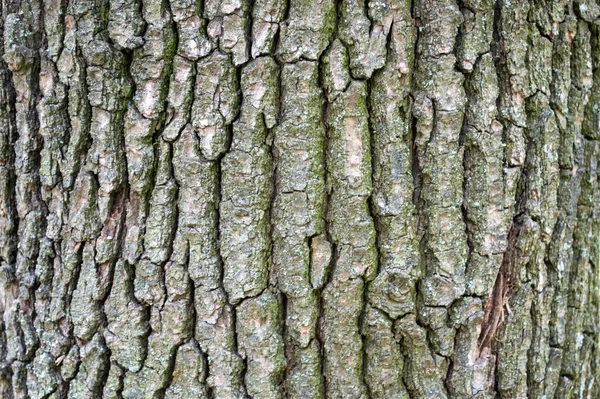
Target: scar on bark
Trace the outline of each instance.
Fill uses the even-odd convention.
[[[518,265],[518,258],[519,248],[517,247],[520,234],[522,230],[522,216],[518,216],[514,221],[509,233],[508,244],[496,280],[485,308],[481,328],[481,332],[478,341],[479,357],[487,354],[489,349],[491,349],[495,341],[499,341],[497,334],[498,330],[504,321],[505,308],[509,314],[510,310],[508,303],[510,297],[512,285],[511,276],[516,275],[513,272],[514,267]]]

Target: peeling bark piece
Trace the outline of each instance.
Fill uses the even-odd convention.
[[[464,77],[454,69],[456,60],[452,52],[456,42],[457,29],[462,21],[462,15],[455,1],[430,1],[424,0],[419,2],[416,11],[423,23],[417,44],[416,55],[419,60],[415,73],[416,90],[413,114],[416,119],[414,138],[415,149],[418,162],[418,179],[420,186],[418,201],[420,210],[419,218],[424,241],[423,256],[420,261],[426,275],[421,282],[423,304],[433,306],[447,306],[462,295],[466,289],[465,269],[468,250],[464,223],[462,219],[463,149],[459,143],[465,107]]]
[[[32,397],[44,397],[49,395],[56,391],[58,385],[56,372],[57,370],[55,359],[48,353],[44,352],[36,357],[32,363],[27,366],[27,390]]]
[[[95,334],[101,324],[102,312],[100,308],[100,300],[102,299],[103,281],[98,278],[100,274],[95,261],[96,252],[93,243],[85,245],[83,252],[83,257],[78,279],[77,286],[74,290],[70,305],[70,314],[74,328],[74,335],[85,342],[88,342]],[[104,283],[109,283],[105,279]]]
[[[173,69],[171,76],[167,100],[167,115],[166,125],[161,135],[166,141],[171,142],[177,139],[180,133],[189,121],[191,106],[193,98],[193,88],[195,73],[195,65],[191,62],[179,56],[174,56]]]
[[[323,375],[325,379],[325,391],[326,397],[337,398],[368,398],[367,389],[362,378],[362,372],[364,359],[363,352],[363,345],[359,331],[359,317],[362,306],[364,282],[359,278],[348,280],[335,280],[326,286],[323,292],[323,311],[321,323],[321,338],[323,342],[324,352]]]
[[[256,58],[262,55],[273,54],[275,41],[275,37],[279,29],[279,25],[284,17],[286,5],[283,0],[256,0],[252,7],[252,43],[251,52],[252,58]]]
[[[163,142],[159,142],[159,162],[157,168],[154,188],[150,197],[148,214],[146,222],[143,246],[145,251],[143,257],[155,264],[160,264],[167,261],[169,256],[170,244],[174,236],[176,216],[178,188],[174,178],[170,170],[172,153],[167,144]]]
[[[314,381],[316,385],[310,388],[309,392],[320,392],[320,360],[318,356],[314,357],[314,344],[310,350],[306,349],[315,338],[315,331],[318,314],[318,296],[313,290],[312,279],[322,279],[315,284],[324,284],[329,261],[325,252],[318,257],[316,251],[326,251],[324,242],[319,249],[310,246],[326,240],[323,235],[315,236],[324,232],[325,177],[323,149],[325,140],[325,131],[322,121],[322,93],[318,85],[318,66],[316,62],[302,61],[292,65],[285,65],[281,72],[281,121],[274,129],[273,149],[276,159],[274,200],[271,221],[273,225],[273,253],[272,260],[278,286],[285,296],[285,337],[287,361],[295,364],[297,358],[305,358],[311,362],[308,366],[299,365],[285,381],[286,387],[293,392],[301,392],[307,381]]]
[[[250,25],[247,21],[250,10],[250,4],[249,0],[207,0],[204,5],[204,17],[210,21],[207,28],[209,37],[218,41],[220,49],[227,54],[231,54],[234,65],[238,66],[248,62],[250,52],[249,33]]]
[[[495,359],[494,355],[479,356],[478,338],[480,333],[483,314],[481,299],[473,298],[462,298],[451,307],[449,313],[449,319],[454,327],[457,328],[456,341],[452,358],[452,367],[448,377],[448,392],[457,397],[477,397],[486,398],[492,396],[493,388],[493,381],[490,377],[494,369]]]
[[[143,30],[147,28],[141,12],[142,1],[138,0],[111,0],[110,4],[108,28],[110,37],[119,47],[131,50],[139,47],[144,44]]]
[[[220,260],[218,256],[217,232],[216,228],[218,220],[217,207],[217,165],[213,162],[208,162],[203,159],[200,152],[199,142],[189,124],[173,146],[173,157],[172,162],[175,180],[178,186],[177,219],[177,230],[173,239],[172,259],[188,264],[188,271],[195,287],[200,287],[204,290],[211,290],[219,287],[220,275]]]
[[[256,298],[250,298],[237,306],[238,319],[237,324],[237,330],[239,349],[241,356],[246,359],[247,365],[245,380],[250,397],[273,398],[283,398],[282,393],[279,388],[286,365],[283,349],[283,341],[280,329],[280,317],[279,300],[268,290]]]
[[[202,155],[209,160],[215,160],[225,153],[231,139],[228,132],[228,127],[236,116],[239,108],[238,83],[235,69],[229,56],[214,51],[210,56],[198,62],[196,68],[196,84],[191,113],[191,123],[201,142]]]
[[[379,252],[379,273],[368,287],[368,300],[372,306],[383,311],[393,319],[415,310],[416,294],[415,284],[422,273],[418,264],[418,246],[413,199],[415,188],[413,173],[412,128],[411,100],[408,93],[411,88],[414,53],[415,28],[412,22],[411,10],[408,2],[403,2],[393,13],[393,22],[389,38],[389,48],[385,66],[373,76],[369,99],[370,112],[373,189],[371,206],[377,231],[377,245]]]
[[[295,351],[293,364],[288,363],[285,384],[285,391],[288,397],[295,398],[322,398],[323,386],[321,370],[320,347],[314,339],[306,348],[302,348]]]
[[[214,393],[218,397],[242,399],[246,397],[242,373],[244,368],[243,361],[236,352],[235,344],[234,315],[232,307],[227,303],[226,294],[220,289],[209,291],[203,291],[196,289],[194,302],[196,313],[196,321],[195,336],[203,351],[207,353],[208,363],[208,375],[206,384]]]
[[[280,36],[277,48],[277,55],[280,60],[286,63],[294,62],[300,59],[313,60],[317,60],[325,49],[330,41],[334,31],[336,14],[335,5],[332,0],[326,0],[315,2],[310,0],[290,1],[288,13],[288,18],[280,24]]]
[[[67,397],[74,399],[84,397],[99,397],[102,393],[102,389],[104,381],[104,376],[109,370],[109,353],[101,333],[97,333],[90,341],[80,349],[81,363],[75,378],[70,384]]]
[[[109,372],[102,393],[102,397],[108,399],[118,399],[121,392],[123,388],[123,381],[124,371],[117,365],[113,362],[111,362]]]
[[[245,68],[241,84],[244,97],[240,118],[234,125],[231,149],[222,160],[222,191],[220,219],[221,233],[221,254],[223,258],[224,275],[223,284],[228,294],[230,303],[235,304],[244,298],[257,295],[267,286],[267,261],[270,249],[269,236],[268,212],[272,190],[272,161],[269,147],[266,142],[267,128],[275,124],[275,105],[277,88],[274,78],[276,65],[271,58],[262,58],[253,61]]]
[[[131,288],[133,275],[129,265],[122,261],[118,261],[115,268],[113,285],[109,296],[104,305],[104,309],[108,323],[105,333],[107,346],[111,351],[111,359],[126,371],[135,372],[140,371],[147,354],[147,336],[149,332],[149,328],[147,311],[136,301],[130,299],[133,293]]]
[[[365,0],[344,0],[341,4],[340,10],[339,31],[340,38],[349,48],[350,69],[354,77],[364,79],[370,78],[374,71],[383,67],[386,61],[387,40],[394,18],[393,14],[398,5],[396,1],[368,2],[368,8]]]
[[[321,335],[324,347],[324,368],[326,396],[361,398],[368,396],[362,377],[363,357],[363,347],[359,332],[358,317],[364,305],[365,283],[373,279],[377,264],[376,239],[374,225],[367,203],[372,187],[370,165],[371,167],[370,137],[366,99],[366,87],[364,82],[353,81],[345,92],[341,94],[330,106],[327,119],[328,133],[327,160],[329,199],[328,219],[330,223],[329,232],[336,251],[331,280],[323,290],[323,312],[321,320]],[[344,374],[334,371],[344,369]]]
[[[316,84],[317,73],[317,64],[310,62],[300,62],[296,64],[284,66],[282,73],[282,98],[287,100],[282,112],[282,120],[274,131],[274,148],[277,154],[276,187],[273,220],[275,220],[273,258],[280,288],[285,294],[295,297],[305,296],[311,291],[308,273],[309,261],[309,249],[306,243],[308,238],[324,230],[323,210],[325,197],[324,184],[323,146],[325,137],[324,127],[320,121],[321,109],[321,93]]]
[[[141,370],[135,373],[127,372],[124,379],[123,398],[128,399],[134,399],[140,397],[153,397],[166,389],[171,379],[173,364],[175,362],[177,350],[185,341],[191,337],[193,328],[191,299],[190,294],[190,280],[184,265],[172,262],[166,266],[165,279],[168,298],[161,308],[151,307],[150,325],[152,330],[147,340],[148,353]]]
[[[459,29],[459,35],[456,54],[459,67],[465,72],[471,72],[476,64],[478,58],[490,51],[490,43],[492,42],[494,17],[493,2],[485,0],[470,9],[466,8],[461,8],[464,20]]]
[[[367,200],[372,191],[371,171],[370,136],[368,126],[368,113],[366,105],[366,88],[365,83],[354,81],[344,93],[339,96],[331,106],[328,120],[329,134],[329,145],[327,151],[327,168],[329,172],[328,180],[329,188],[332,192],[328,217],[331,222],[331,237],[339,252],[333,272],[333,279],[346,280],[364,276],[367,280],[371,279],[376,267],[377,257],[375,246],[375,229],[368,207]]]
[[[167,8],[162,6],[161,1],[153,0],[141,0],[142,4],[143,17],[147,24],[144,34],[144,44],[134,51],[131,67],[132,79],[136,86],[136,90],[133,100],[138,110],[145,118],[156,119],[164,110],[164,101],[167,95],[168,81],[168,74],[171,69],[172,62],[175,50],[175,34],[171,14]]]
[[[165,392],[165,399],[176,399],[192,398],[204,399],[209,397],[203,382],[206,377],[206,372],[205,359],[196,342],[191,340],[179,347],[177,351],[174,369],[172,374],[173,378],[169,386]]]
[[[408,393],[402,379],[404,368],[404,359],[393,332],[393,323],[381,312],[367,305],[362,323],[361,330],[364,337],[365,353],[365,378],[371,398],[409,398]]]
[[[323,62],[323,84],[329,101],[333,102],[341,92],[345,91],[350,83],[350,72],[348,66],[348,52],[346,48],[339,39],[335,39],[324,55]]]
[[[125,126],[124,132],[128,175],[128,182],[133,192],[139,197],[144,198],[150,189],[152,182],[152,167],[154,163],[153,135],[155,131],[156,125],[152,120],[144,118],[135,108],[131,103],[124,120]]]
[[[323,235],[320,235],[311,239],[311,283],[313,288],[316,289],[322,288],[326,282],[329,272],[332,255],[331,245]]]
[[[407,389],[410,395],[424,398],[428,397],[447,398],[448,396],[441,379],[435,359],[430,352],[427,346],[426,331],[416,323],[415,315],[408,315],[396,321],[395,326],[396,339],[401,342],[405,356],[405,375],[404,380]]]
[[[176,24],[177,29],[178,47],[177,52],[180,56],[188,59],[194,61],[207,56],[215,45],[209,39],[206,33],[206,29],[207,21],[202,16],[197,14],[198,8],[196,1],[192,0],[170,0],[171,11],[173,15],[173,19]]]

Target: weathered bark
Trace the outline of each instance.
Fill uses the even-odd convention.
[[[0,398],[545,398],[600,398],[600,172],[600,3],[585,0],[1,0],[0,65]]]

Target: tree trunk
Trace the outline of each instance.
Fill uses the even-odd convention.
[[[53,398],[600,398],[600,173],[600,5],[592,0],[131,0],[1,0],[0,125],[0,398]]]

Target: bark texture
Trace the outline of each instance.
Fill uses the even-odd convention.
[[[0,0],[0,306],[0,397],[8,399],[121,398],[600,398],[600,174],[600,3],[588,0]]]

